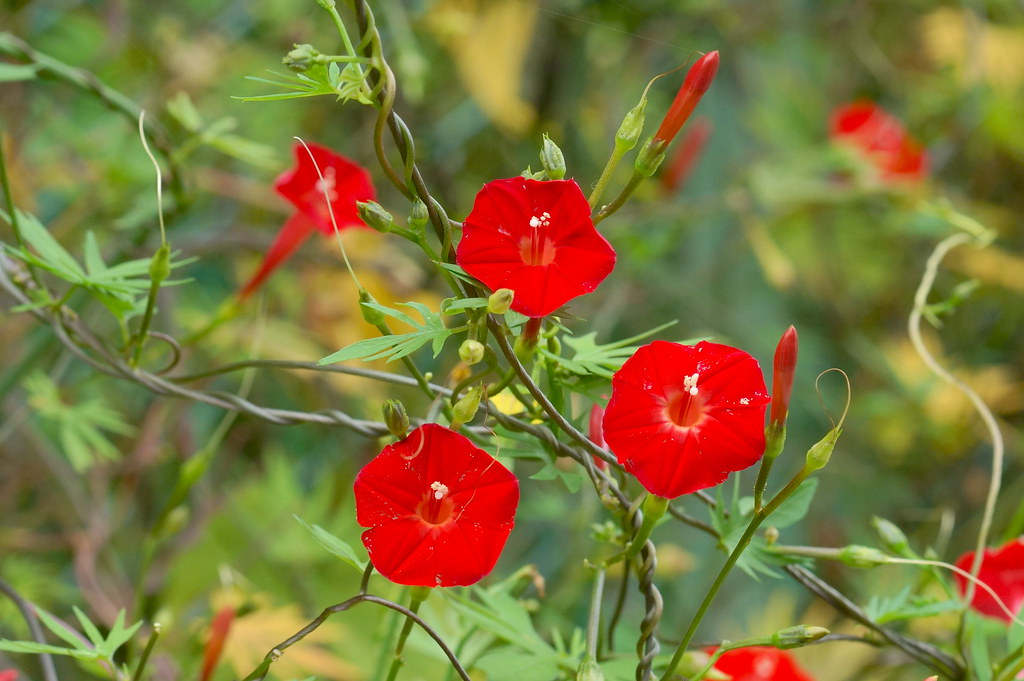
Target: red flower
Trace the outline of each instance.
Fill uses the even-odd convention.
[[[858,149],[874,166],[885,181],[922,181],[928,173],[928,158],[920,144],[909,136],[900,121],[869,101],[859,101],[836,109],[831,113],[830,134],[833,139]]]
[[[296,143],[293,148],[296,162],[295,168],[279,176],[274,183],[274,190],[294,205],[297,210],[286,222],[268,251],[261,266],[241,291],[240,298],[245,298],[258,288],[274,269],[290,256],[313,231],[318,230],[327,235],[333,234],[334,229],[330,215],[332,211],[339,230],[364,224],[358,216],[355,202],[375,199],[375,193],[367,171],[353,162],[325,147],[308,143],[309,153],[302,144]],[[325,190],[330,199],[330,211],[325,196]]]
[[[594,290],[614,268],[616,254],[606,240],[597,231],[590,216],[590,207],[579,186],[572,180],[538,181],[516,177],[489,182],[478,194],[472,210],[465,220],[462,239],[457,248],[456,260],[460,266],[491,289],[508,288],[515,292],[511,308],[530,317],[544,317],[572,299]]]
[[[706,342],[690,345],[656,341],[640,348],[613,376],[611,398],[604,417],[604,437],[620,463],[652,494],[672,498],[722,483],[730,472],[741,470],[757,462],[765,452],[764,415],[769,400],[762,373],[756,360],[745,352],[728,346]]]
[[[728,651],[721,656],[715,665],[715,669],[731,676],[733,681],[814,681],[812,677],[799,667],[788,653],[777,648],[752,646]]]
[[[998,596],[1013,613],[1020,614],[1024,605],[1024,538],[1018,538],[1007,543],[998,549],[985,549],[980,571],[976,577],[993,589]],[[994,598],[983,589],[976,587],[971,605],[975,610],[985,615],[997,618],[1009,623],[1014,620],[1000,608]],[[969,572],[974,556],[974,552],[967,552],[956,561],[956,566]],[[965,594],[967,589],[967,580],[958,574],[956,578],[961,595]]]
[[[685,123],[700,100],[710,87],[717,73],[719,62],[719,51],[713,51],[703,56],[695,62],[688,72],[686,78],[653,138],[667,143],[671,142]]]
[[[18,672],[13,669],[8,669],[6,670],[0,670],[0,681],[15,681],[18,677]]]
[[[354,489],[358,524],[368,528],[361,537],[376,570],[393,582],[411,586],[463,586],[475,583],[492,570],[512,528],[519,497],[518,483],[514,475],[494,458],[474,445],[465,437],[441,425],[427,424],[416,429],[405,439],[386,447],[360,471],[355,480]]]

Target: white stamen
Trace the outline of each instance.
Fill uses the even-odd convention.
[[[684,377],[683,385],[684,389],[692,396],[698,395],[697,382],[699,378],[699,373],[695,373]]]
[[[315,184],[315,190],[321,195],[326,194],[331,202],[338,200],[338,194],[336,190],[336,168],[328,166],[322,170],[323,178],[318,180]]]
[[[745,405],[749,405],[750,401],[749,398],[744,397],[739,400],[740,404]]]
[[[550,225],[550,214],[546,211],[539,216],[535,216],[531,217],[529,223],[531,227],[535,228],[542,227],[546,227]]]
[[[448,487],[437,480],[430,485],[430,489],[434,491],[434,499],[439,500],[443,498],[448,494]]]

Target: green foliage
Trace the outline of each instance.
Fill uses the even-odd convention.
[[[75,631],[46,611],[39,609],[37,615],[46,628],[70,646],[66,647],[38,643],[34,641],[13,641],[0,639],[0,649],[9,652],[39,654],[64,655],[83,661],[93,661],[102,662],[112,667],[118,667],[114,660],[114,655],[119,648],[131,639],[141,626],[142,621],[125,627],[125,611],[121,610],[107,635],[103,636],[96,625],[76,606],[73,610],[86,636]]]
[[[318,361],[320,365],[330,364],[352,359],[360,359],[367,361],[385,358],[389,361],[400,359],[409,355],[430,342],[434,357],[438,356],[443,348],[445,340],[454,332],[446,327],[442,317],[421,303],[413,302],[400,304],[415,309],[422,318],[421,322],[400,311],[375,303],[362,302],[362,305],[413,327],[416,331],[361,340]]]
[[[235,98],[243,101],[271,101],[330,95],[336,96],[339,101],[354,100],[367,105],[372,103],[368,97],[363,70],[358,64],[350,63],[341,68],[338,64],[333,62],[326,65],[316,64],[304,73],[286,74],[270,72],[277,76],[277,80],[253,77],[247,79],[289,90],[289,92],[240,97]]]
[[[102,460],[117,460],[120,456],[118,448],[109,440],[105,432],[126,436],[135,433],[135,428],[124,421],[122,415],[108,404],[104,398],[98,397],[67,402],[62,398],[58,387],[43,372],[35,372],[24,379],[24,386],[29,396],[29,404],[43,420],[51,423],[57,428],[57,437],[62,452],[76,471],[83,471]]]
[[[354,549],[348,543],[332,534],[318,525],[308,523],[297,516],[294,516],[297,521],[311,533],[318,544],[326,550],[359,571],[365,570],[367,561],[359,558]]]
[[[565,337],[563,342],[574,351],[573,356],[568,358],[558,356],[543,347],[539,348],[540,355],[558,362],[561,367],[574,374],[585,377],[596,375],[610,379],[612,375],[637,349],[636,342],[654,335],[677,323],[673,321],[658,326],[643,333],[621,340],[606,344],[597,344],[595,340],[598,333],[593,332],[578,336]]]
[[[906,586],[894,595],[887,597],[879,595],[872,596],[865,608],[865,612],[874,620],[883,624],[891,622],[929,617],[944,613],[963,610],[964,604],[958,599],[940,600],[915,594],[910,587]]]

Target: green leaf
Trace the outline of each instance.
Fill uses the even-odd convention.
[[[125,611],[121,609],[106,639],[105,646],[111,658],[117,650],[129,640],[130,640],[142,625],[142,620],[126,628],[124,627],[125,615]]]
[[[318,525],[308,523],[296,515],[292,516],[309,531],[320,546],[350,565],[359,571],[365,570],[366,561],[360,559],[350,545],[346,542],[332,534]]]
[[[16,641],[0,639],[0,650],[19,653],[62,655],[84,660],[96,660],[102,657],[97,651],[86,649],[72,649],[46,644],[42,644],[32,641]]]
[[[769,517],[765,523],[780,529],[790,526],[805,518],[819,482],[817,478],[809,478],[802,483]],[[753,497],[745,496],[740,499],[738,506],[742,515],[749,516],[753,509]]]
[[[582,376],[596,375],[610,378],[636,350],[635,342],[655,334],[677,323],[672,321],[633,337],[607,344],[600,345],[595,342],[596,331],[577,337],[564,337],[564,343],[576,353],[570,358],[556,356],[542,346],[538,348],[541,354],[550,360],[560,363],[563,368],[575,374]]]
[[[50,631],[77,650],[88,650],[84,642],[79,634],[61,622],[51,614],[40,608],[36,608],[36,613],[41,621]]]
[[[389,362],[409,355],[430,342],[435,357],[440,353],[446,340],[453,334],[445,325],[442,317],[420,303],[411,302],[400,304],[415,309],[424,320],[419,322],[403,312],[375,303],[361,303],[366,306],[413,327],[417,331],[361,340],[322,359],[318,363],[322,365],[353,359],[368,361],[386,358]]]
[[[86,274],[75,259],[56,241],[45,227],[31,214],[18,210],[19,225],[22,236],[26,243],[34,249],[38,255],[36,264],[73,283],[80,283]],[[26,251],[25,255],[32,256]]]
[[[73,611],[75,615],[89,639],[95,648],[100,648],[104,642],[104,638],[96,626],[91,621],[77,606],[73,606]]]
[[[530,476],[530,480],[537,480],[541,481],[559,479],[570,493],[575,494],[580,488],[584,479],[584,475],[577,470],[563,470],[549,461],[544,468]]]
[[[475,297],[462,299],[454,298],[447,298],[441,302],[441,313],[451,315],[471,309],[477,309],[486,308],[488,304],[488,298]]]
[[[561,656],[555,653],[543,655],[507,647],[503,647],[483,655],[474,665],[485,672],[488,681],[522,681],[526,679],[548,679],[563,678],[560,669]]]
[[[14,64],[0,63],[0,82],[10,82],[23,81],[35,79],[40,66],[33,64]]]

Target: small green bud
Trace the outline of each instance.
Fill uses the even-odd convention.
[[[468,365],[473,365],[479,363],[483,359],[485,352],[485,346],[477,340],[467,339],[460,345],[459,352],[460,358]]]
[[[559,356],[561,352],[561,345],[560,341],[557,336],[551,336],[547,341],[547,350],[554,355]]]
[[[650,138],[645,144],[637,156],[634,165],[636,171],[645,177],[649,177],[654,174],[665,158],[668,145],[666,141],[654,138]]]
[[[171,537],[177,534],[187,526],[190,516],[190,512],[188,506],[180,505],[171,510],[167,515],[164,522],[160,528],[159,539],[163,540]]]
[[[597,662],[592,658],[585,658],[581,663],[578,669],[576,677],[576,681],[605,681],[605,677],[603,671]]]
[[[838,438],[841,434],[841,428],[834,428],[823,438],[809,449],[806,456],[806,462],[805,467],[810,471],[814,471],[819,470],[827,464],[831,456]]]
[[[511,289],[505,288],[499,288],[492,293],[488,298],[487,311],[491,314],[503,314],[509,310],[514,298],[514,293]]]
[[[165,280],[170,274],[170,248],[167,243],[163,243],[154,254],[149,265],[149,274],[151,281],[159,284]]]
[[[391,433],[397,438],[402,439],[406,437],[410,424],[409,418],[406,410],[402,402],[396,399],[386,399],[382,409],[384,421]]]
[[[413,203],[407,223],[409,228],[415,233],[421,235],[425,234],[425,227],[429,219],[429,212],[425,203],[418,199],[414,199]]]
[[[889,551],[898,555],[905,555],[912,554],[907,538],[900,528],[893,523],[881,517],[875,516],[871,521],[884,547]]]
[[[869,568],[890,563],[890,557],[883,552],[871,547],[859,545],[849,545],[839,550],[837,558],[843,563],[852,567]]]
[[[554,180],[564,179],[566,171],[564,157],[559,147],[549,138],[547,134],[544,134],[540,155],[540,159],[542,166],[547,173],[548,178]]]
[[[786,435],[786,427],[784,423],[779,423],[771,422],[765,432],[766,444],[764,458],[770,460],[777,458],[782,451],[784,447]]]
[[[378,303],[369,292],[364,289],[360,289],[359,293],[360,309],[363,319],[372,326],[379,327],[383,326],[386,321],[385,315],[380,311],[369,306],[367,303]]]
[[[391,214],[375,201],[357,201],[356,204],[359,217],[366,225],[381,233],[388,233],[392,231],[395,225]]]
[[[624,152],[629,150],[635,147],[642,133],[644,123],[647,100],[645,95],[625,116],[615,136],[615,142],[616,148]]]
[[[478,410],[483,393],[483,385],[478,385],[468,391],[453,407],[453,416],[450,428],[457,431],[464,424],[472,421]]]
[[[764,536],[766,544],[770,546],[776,543],[779,539],[780,533],[777,527],[773,526],[768,526],[764,532]]]
[[[298,72],[303,72],[308,70],[316,64],[316,59],[320,54],[311,44],[295,44],[293,49],[285,55],[282,61],[285,66],[291,70]]]
[[[773,647],[783,650],[801,647],[809,643],[819,640],[830,633],[828,629],[818,626],[797,625],[780,630],[774,633],[771,638]]]

